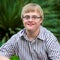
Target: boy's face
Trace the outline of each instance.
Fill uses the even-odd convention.
[[[37,11],[32,12],[26,13],[25,13],[22,19],[23,19],[23,24],[26,29],[26,30],[33,31],[37,31],[35,30],[39,29],[40,26],[42,22],[42,19],[40,15]]]

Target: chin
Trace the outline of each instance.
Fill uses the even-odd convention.
[[[33,29],[27,29],[27,31],[32,32],[35,30]]]
[[[26,29],[29,30],[34,30],[32,29]]]

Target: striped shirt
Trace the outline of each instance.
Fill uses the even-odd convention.
[[[38,36],[36,37],[37,38],[32,41],[29,41],[29,40],[26,34],[25,29],[23,29],[16,34],[11,37],[5,44],[0,47],[0,55],[5,56],[10,58],[12,55],[15,55],[19,56],[20,60],[51,60],[49,59],[54,60],[60,60],[60,46],[57,39],[56,38],[50,31],[45,28],[41,26],[40,28],[40,32]]]

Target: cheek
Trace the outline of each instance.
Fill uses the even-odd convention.
[[[36,24],[37,28],[38,27],[40,26],[42,22],[40,21],[39,20]]]
[[[41,23],[40,19],[37,23],[37,25],[40,25]]]
[[[41,20],[37,22],[37,26],[38,24],[39,26],[42,24],[42,20]]]
[[[26,21],[23,21],[23,22],[24,27],[27,23]]]

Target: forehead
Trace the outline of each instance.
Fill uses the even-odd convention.
[[[36,11],[32,12],[30,12],[24,13],[24,17],[26,15],[35,15],[39,16],[40,14]]]

